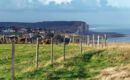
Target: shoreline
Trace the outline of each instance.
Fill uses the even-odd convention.
[[[103,36],[106,34],[107,36],[107,38],[111,39],[109,38],[113,38],[126,37],[127,37],[127,34],[123,34],[115,32],[92,32],[92,31],[87,34],[91,36],[94,34],[96,38],[98,35]]]

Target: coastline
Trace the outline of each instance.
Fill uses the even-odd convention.
[[[116,38],[123,37],[127,37],[127,34],[125,34],[114,32],[98,32],[90,31],[88,34],[91,36],[94,34],[96,38],[99,34],[100,36],[104,36],[105,33],[107,36],[107,38]]]

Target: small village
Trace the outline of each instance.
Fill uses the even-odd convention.
[[[36,38],[39,37],[43,42],[41,42],[42,44],[45,40],[47,43],[50,43],[49,40],[51,37],[56,37],[56,41],[61,42],[63,42],[63,37],[67,38],[69,39],[73,37],[71,36],[78,36],[78,35],[71,33],[57,32],[53,30],[48,29],[36,28],[28,28],[20,27],[22,28],[10,27],[0,27],[0,41],[1,45],[3,43],[11,43],[11,40],[15,38],[17,44],[18,43],[34,43],[36,42]]]
[[[0,36],[11,37],[15,36],[16,38],[16,36],[22,38],[31,38],[35,36],[35,33],[39,33],[41,37],[43,37],[47,31],[46,29],[46,31],[42,29],[38,28],[22,28],[8,27],[0,27]]]

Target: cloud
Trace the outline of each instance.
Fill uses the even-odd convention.
[[[31,8],[32,6],[31,2],[33,1],[31,0],[1,0],[0,3],[1,7],[0,5],[0,9],[5,10],[19,9]]]
[[[35,8],[41,6],[39,7],[44,6],[42,7],[49,6],[52,2],[53,6],[55,3],[55,6],[60,5],[64,5],[62,4],[66,5],[64,4],[69,4],[73,1],[71,0],[0,0],[0,6],[1,4],[0,9],[4,10],[8,10],[11,9],[9,10],[14,9],[22,9]]]
[[[40,2],[45,5],[49,5],[51,2],[55,2],[54,3],[59,5],[63,3],[63,4],[67,4],[72,2],[72,0],[37,0]]]
[[[130,0],[107,0],[107,5],[110,6],[117,8],[130,8]]]
[[[130,4],[129,6],[130,0],[0,0],[0,10],[19,10],[24,9],[22,10],[29,9],[36,9],[49,10],[47,9],[52,10],[53,8],[53,11],[63,10],[65,9],[65,10],[69,9],[67,10],[78,10],[82,11],[91,10],[97,10],[102,9],[107,10],[107,9],[111,10],[109,9],[124,8],[122,9],[126,8],[130,8]]]

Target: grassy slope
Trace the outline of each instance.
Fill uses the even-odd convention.
[[[108,49],[96,49],[88,48],[84,47],[84,50],[88,50],[89,51],[85,52],[82,54],[79,53],[80,47],[77,45],[75,45],[73,49],[71,45],[67,46],[67,60],[65,61],[64,62],[62,58],[63,56],[63,45],[55,45],[54,48],[54,58],[55,62],[53,67],[49,65],[50,63],[50,55],[51,51],[50,45],[40,45],[39,65],[39,69],[36,69],[35,66],[35,47],[37,47],[33,44],[19,44],[17,45],[16,46],[16,53],[15,64],[16,68],[15,70],[16,74],[16,79],[21,80],[58,80],[56,79],[65,80],[73,80],[78,79],[82,80],[91,79],[95,77],[99,74],[101,70],[106,68],[109,67],[118,66],[122,64],[127,65],[125,64],[130,64],[130,60],[129,53],[130,52],[129,48],[125,49],[117,47],[112,48]],[[11,45],[7,44],[8,45],[0,45],[0,80],[7,80],[11,78]]]

